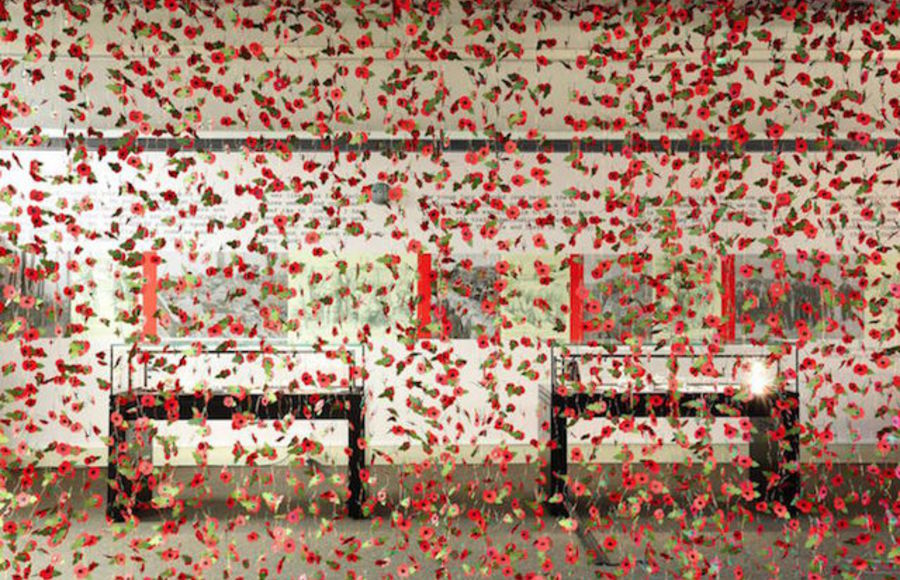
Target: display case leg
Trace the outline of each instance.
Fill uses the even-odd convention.
[[[362,507],[365,499],[361,472],[365,464],[365,448],[361,443],[365,433],[365,422],[362,393],[351,396],[348,423],[348,445],[350,449],[349,464],[349,493],[348,513],[351,518],[360,520],[364,517]]]
[[[565,500],[566,496],[566,483],[568,462],[567,443],[567,424],[565,412],[566,406],[565,396],[560,395],[554,387],[551,394],[550,445],[550,458],[546,474],[547,496],[545,507],[550,514],[556,516],[562,516],[569,515]],[[563,501],[550,501],[556,497],[561,497]]]

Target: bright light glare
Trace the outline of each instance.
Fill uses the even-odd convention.
[[[752,396],[757,397],[765,396],[768,392],[772,381],[772,374],[766,364],[761,360],[754,360],[749,362],[747,369],[746,384]]]

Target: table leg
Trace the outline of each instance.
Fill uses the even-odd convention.
[[[780,448],[781,452],[779,459],[781,466],[779,487],[777,499],[790,509],[794,510],[794,503],[800,491],[800,472],[799,459],[800,447],[799,432],[789,433],[799,424],[799,405],[786,411],[782,415],[783,426],[788,434],[785,442],[787,445]]]
[[[109,431],[107,483],[107,515],[113,522],[123,522],[125,518],[125,510],[124,506],[125,498],[132,496],[132,482],[126,477],[121,476],[118,469],[121,456],[120,449],[125,442],[125,432],[123,427],[114,425],[112,419],[113,413],[117,411],[124,417],[127,413],[128,403],[120,404],[120,396],[111,393],[109,401]]]
[[[567,424],[565,412],[567,406],[565,396],[559,394],[554,386],[551,391],[550,446],[550,459],[546,474],[547,498],[546,508],[550,514],[556,516],[569,514],[564,501],[550,503],[550,499],[558,495],[565,498],[566,492],[567,463],[568,459],[567,446]]]
[[[799,490],[799,475],[796,462],[799,458],[799,434],[791,434],[783,441],[776,440],[769,434],[781,424],[788,434],[798,422],[799,409],[793,408],[780,412],[771,407],[768,411],[779,415],[770,416],[757,412],[753,421],[755,429],[750,444],[750,456],[755,464],[750,471],[750,478],[760,495],[760,501],[778,501],[790,508]],[[772,488],[768,488],[768,474],[778,474],[779,478]]]
[[[767,474],[777,470],[777,453],[769,433],[773,427],[773,423],[771,419],[758,416],[751,420],[754,428],[749,446],[749,454],[753,464],[750,469],[750,479],[759,495],[756,501],[768,501],[769,491]]]
[[[350,449],[349,464],[349,494],[348,513],[351,518],[360,519],[364,517],[362,507],[364,500],[364,493],[361,472],[365,464],[365,448],[359,441],[365,437],[365,420],[362,394],[355,394],[350,397],[349,403],[348,432],[348,444]]]

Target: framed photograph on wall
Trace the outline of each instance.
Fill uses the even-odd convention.
[[[866,275],[866,268],[864,263],[856,265],[850,264],[850,257],[846,255],[832,255],[827,263],[815,266],[815,271],[811,278],[812,283],[819,288],[822,307],[822,335],[826,338],[842,338],[844,334],[857,338],[863,337],[866,327],[866,315],[864,310],[865,292],[860,285],[860,279]]]
[[[625,342],[631,337],[648,339],[652,330],[652,312],[647,308],[655,301],[655,294],[651,283],[654,266],[652,257],[648,254],[588,254],[583,257],[583,340],[588,343],[614,343]]]
[[[723,285],[723,259],[716,254],[696,249],[676,255],[664,255],[655,257],[653,272],[653,288],[656,304],[654,308],[656,320],[653,324],[653,338],[671,341],[697,343],[713,338],[722,328],[725,323],[725,307],[720,289]],[[725,335],[724,340],[731,339]]]
[[[464,340],[488,337],[515,340],[526,336],[534,339],[559,340],[565,338],[567,322],[563,307],[569,300],[568,272],[562,257],[544,253],[530,253],[513,255],[493,254],[486,255],[470,254],[455,255],[438,265],[431,254],[422,254],[418,257],[417,314],[419,322],[419,338],[429,337]]]
[[[895,345],[900,344],[900,311],[896,306],[896,301],[900,299],[900,255],[896,253],[885,255],[879,264],[869,263],[866,268],[866,274],[869,282],[865,292],[865,298],[867,303],[865,325],[872,338]]]
[[[568,279],[569,273],[562,256],[546,253],[516,254],[506,258],[505,277],[507,281],[504,298],[500,308],[503,324],[501,334],[504,339],[518,339],[524,337],[545,340],[561,340],[565,338],[567,322],[562,307],[570,301]]]
[[[347,338],[355,342],[361,338],[360,333],[369,336],[387,334],[395,324],[403,328],[416,325],[414,315],[416,267],[412,256],[391,254],[377,255],[328,253],[317,257],[304,252],[291,252],[290,257],[290,285],[295,291],[289,302],[289,310],[296,327],[291,339],[303,343],[311,343],[321,339],[331,341],[337,338]]]
[[[155,313],[158,335],[164,339],[233,338],[285,338],[290,330],[288,319],[288,303],[291,293],[284,255],[275,254],[267,255],[217,252],[191,256],[174,253],[159,253],[156,273]]]
[[[722,330],[726,295],[720,291],[725,271],[720,256],[698,252],[680,257],[662,258],[645,252],[634,254],[604,254],[572,255],[568,259],[570,298],[570,341],[574,343],[605,344],[621,344],[634,339],[657,341],[699,342]]]
[[[760,339],[768,335],[788,339],[796,339],[803,328],[808,328],[813,336],[820,336],[823,325],[822,314],[824,306],[820,284],[815,281],[815,268],[811,263],[798,261],[796,255],[778,256],[738,255],[735,259],[735,274],[736,336],[737,340]]]
[[[15,325],[17,321],[24,324],[28,329],[36,331],[40,337],[56,337],[57,330],[64,331],[71,320],[71,301],[66,295],[65,290],[71,280],[66,255],[52,256],[42,256],[18,250],[3,244],[0,248],[0,289],[3,293],[0,303],[0,323],[5,328]]]
[[[476,339],[482,336],[494,337],[500,330],[499,314],[502,288],[506,284],[502,274],[504,261],[498,254],[464,254],[445,259],[437,264],[433,300],[433,318],[439,325],[441,338],[454,339]]]

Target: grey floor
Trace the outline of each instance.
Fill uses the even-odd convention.
[[[190,482],[197,471],[207,476],[209,489],[201,507],[186,507],[180,525],[166,529],[165,523],[176,518],[167,510],[142,514],[137,525],[109,525],[104,514],[105,487],[102,478],[90,482],[83,471],[47,489],[38,505],[15,511],[12,519],[24,526],[30,518],[33,528],[52,527],[63,513],[68,521],[53,538],[26,533],[14,543],[4,541],[0,555],[10,564],[0,577],[14,577],[12,570],[29,568],[33,576],[52,563],[63,579],[88,571],[91,578],[152,577],[258,578],[267,571],[269,578],[347,578],[352,571],[362,578],[438,577],[527,577],[531,574],[567,578],[622,577],[647,578],[734,577],[738,566],[747,578],[805,578],[818,558],[821,577],[872,578],[900,577],[876,550],[879,541],[886,546],[885,554],[897,545],[898,530],[891,527],[884,507],[900,500],[896,479],[886,486],[845,466],[842,485],[834,486],[833,475],[804,478],[808,494],[827,484],[828,503],[839,497],[851,499],[841,516],[848,525],[816,546],[809,544],[816,521],[803,514],[794,521],[767,516],[750,521],[718,497],[700,512],[691,512],[693,481],[699,475],[683,473],[659,475],[673,491],[671,505],[646,506],[638,513],[627,513],[629,492],[616,487],[597,487],[596,481],[620,481],[615,467],[605,466],[602,477],[577,470],[573,473],[588,483],[594,498],[574,506],[570,518],[535,517],[537,470],[530,466],[514,466],[504,475],[497,468],[459,467],[445,476],[438,469],[420,474],[401,474],[398,468],[374,468],[381,499],[369,520],[342,518],[343,503],[327,494],[342,471],[323,467],[324,480],[320,482],[310,470],[276,467],[230,468],[232,480],[226,484],[219,479],[220,467],[171,469],[173,479],[186,487],[179,497],[190,498],[200,495]],[[253,496],[282,497],[277,509],[227,503],[239,488]],[[502,488],[505,483],[511,493],[497,505],[485,505],[482,490]],[[600,549],[599,561],[589,552],[608,537],[616,538],[615,549]],[[473,506],[486,515],[481,531],[467,516]],[[613,505],[607,500],[610,491],[625,491],[625,500]],[[415,502],[433,492],[437,500],[429,508]],[[725,472],[708,482],[715,488],[730,476]],[[859,544],[860,533],[870,534],[869,543]],[[591,529],[592,517],[606,529]],[[297,507],[306,512],[302,517],[290,515]],[[864,529],[869,518],[879,526]],[[623,561],[635,563],[627,574]],[[541,568],[548,559],[553,568]]]

